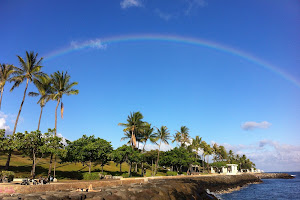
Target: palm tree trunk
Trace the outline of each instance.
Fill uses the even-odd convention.
[[[51,152],[50,159],[49,166],[48,175],[48,179],[51,175],[52,165],[53,154]]]
[[[41,129],[40,128],[40,124],[43,110],[43,106],[41,106],[41,110],[38,124],[38,129],[37,130]]]
[[[29,81],[29,79],[27,79],[26,86],[24,92],[23,99],[21,103],[20,108],[18,113],[17,118],[15,122],[14,130],[13,131],[13,135],[15,133],[17,125],[19,118],[22,108],[23,105],[25,100],[27,90]]]
[[[158,156],[156,166],[154,175],[156,175],[158,167],[159,157],[160,149],[161,143],[161,139],[160,142],[158,153]]]
[[[4,89],[4,84],[1,90],[1,94],[0,103],[0,111],[1,109],[1,105],[3,93]]]
[[[55,112],[55,137],[57,133],[57,111],[60,101],[60,99],[58,99],[57,102],[57,104]]]
[[[28,88],[29,79],[27,79],[26,86],[24,92],[23,99],[21,103],[20,108],[18,113],[17,118],[15,122],[13,133],[14,136],[16,129],[18,121],[22,108],[23,105],[25,100],[27,88]],[[5,168],[7,171],[9,168],[9,167],[11,156],[11,151],[9,151],[7,160]],[[1,95],[2,97],[2,94]]]

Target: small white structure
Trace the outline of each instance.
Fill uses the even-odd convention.
[[[238,165],[236,164],[226,164],[228,169],[227,172],[228,175],[236,175],[238,172],[238,168],[237,170]]]
[[[212,166],[210,167],[211,169],[210,168],[211,173],[216,173],[216,172]]]
[[[221,174],[222,173],[223,174],[227,174],[228,170],[226,166],[222,166]]]

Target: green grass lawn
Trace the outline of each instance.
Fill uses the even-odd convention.
[[[88,166],[81,163],[59,163],[61,160],[57,160],[56,169],[56,177],[59,179],[69,179],[78,180],[83,179],[84,174],[88,172]],[[10,167],[9,171],[14,171],[16,178],[21,178],[30,177],[30,174],[32,166],[32,161],[30,158],[16,152],[11,155]],[[129,166],[126,162],[122,164],[122,173],[119,172],[120,167],[113,162],[111,160],[108,164],[103,167],[104,174],[118,175],[117,176],[123,175],[126,177],[127,173],[128,175]],[[43,158],[38,160],[38,163],[36,167],[36,177],[43,176],[41,177],[46,177],[48,172],[50,158]],[[7,154],[0,154],[0,171],[4,170],[4,168],[7,158]],[[92,173],[97,173],[101,172],[101,164],[92,163]],[[158,172],[156,176],[163,176],[167,174],[164,172]],[[151,176],[151,169],[147,169],[146,176]],[[134,172],[133,176],[139,176],[141,173],[140,168],[137,175]],[[54,162],[51,166],[53,167]]]

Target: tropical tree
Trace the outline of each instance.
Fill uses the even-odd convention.
[[[33,179],[35,178],[36,164],[37,164],[39,160],[38,158],[42,158],[44,156],[45,150],[44,152],[45,136],[44,138],[40,131],[34,131],[30,132],[30,133],[26,131],[24,135],[24,139],[22,141],[22,148],[23,152],[31,158],[33,162],[32,166],[31,175]]]
[[[37,103],[39,103],[41,108],[38,124],[38,130],[40,129],[40,125],[43,109],[46,103],[50,100],[51,88],[51,79],[47,76],[43,77],[41,77],[37,79],[36,80],[34,83],[37,89],[38,89],[38,93],[36,92],[29,92],[29,96],[40,96],[40,98]]]
[[[197,159],[197,155],[199,154],[199,151],[201,147],[202,137],[198,136],[196,136],[196,137],[192,139],[192,146],[193,148],[196,152],[196,157]]]
[[[154,128],[149,123],[145,122],[143,126],[142,132],[141,133],[142,137],[141,142],[145,143],[144,144],[142,151],[143,152],[145,152],[145,147],[148,140],[150,140],[151,143],[156,143],[157,139],[156,134],[154,132]],[[141,175],[143,176],[144,174],[144,162],[145,157],[143,155],[142,159],[143,157],[141,169],[142,173]]]
[[[26,56],[25,61],[22,57],[18,56],[20,67],[14,67],[15,71],[14,70],[14,75],[10,80],[10,82],[15,82],[10,90],[11,91],[12,91],[17,87],[24,81],[26,80],[26,86],[25,88],[23,97],[19,110],[15,123],[13,131],[13,134],[15,134],[19,118],[25,99],[28,86],[29,82],[35,82],[38,78],[43,77],[47,76],[46,75],[45,73],[41,72],[41,70],[43,66],[41,66],[41,62],[43,58],[37,59],[38,55],[37,53],[32,52],[28,53],[26,50]],[[9,167],[11,152],[9,152],[8,157],[6,164],[6,169],[10,168]]]
[[[80,92],[76,89],[73,89],[74,86],[79,84],[76,82],[70,82],[70,76],[66,71],[65,73],[63,72],[58,71],[53,74],[51,74],[52,81],[51,94],[47,94],[47,97],[48,95],[50,99],[58,101],[57,102],[57,103],[55,111],[55,136],[57,133],[57,110],[60,103],[61,105],[61,116],[63,119],[64,106],[62,100],[63,95],[68,95],[66,96],[72,95],[76,95]]]
[[[142,133],[142,137],[141,142],[145,143],[144,144],[143,148],[143,152],[145,151],[145,147],[148,140],[153,143],[155,143],[157,140],[157,136],[154,132],[154,128],[149,123],[145,122],[145,124],[143,126]]]
[[[122,146],[117,148],[116,150],[112,151],[112,153],[110,155],[111,160],[120,165],[120,174],[122,171],[122,163],[126,162],[128,160],[128,156],[132,149],[130,146],[124,145]]]
[[[26,50],[26,56],[25,61],[22,57],[18,56],[19,61],[20,63],[20,67],[13,67],[15,68],[14,75],[10,80],[10,82],[14,82],[14,83],[10,91],[12,91],[17,87],[24,81],[26,80],[26,86],[25,88],[23,97],[17,117],[15,123],[14,127],[13,134],[15,133],[19,117],[24,103],[29,82],[36,82],[36,80],[42,77],[45,77],[46,75],[45,73],[41,72],[41,68],[44,66],[41,66],[41,62],[43,58],[37,59],[38,55],[33,52],[28,53]]]
[[[181,126],[180,129],[180,131],[177,131],[175,135],[175,137],[173,141],[175,140],[176,142],[178,139],[181,145],[181,146],[185,147],[183,146],[187,146],[187,144],[190,144],[189,130],[190,129],[185,126]]]
[[[170,134],[168,128],[165,126],[161,126],[161,129],[157,128],[156,136],[157,140],[160,140],[159,146],[157,159],[155,172],[154,174],[158,173],[157,172],[159,161],[159,156],[161,144],[162,142],[166,144],[169,144],[168,140],[170,140]]]
[[[125,127],[125,129],[123,130],[125,133],[129,131],[129,132],[131,135],[130,139],[130,143],[132,147],[136,147],[136,143],[137,139],[136,139],[138,132],[139,134],[142,130],[144,121],[143,123],[143,120],[142,122],[143,116],[140,112],[133,112],[132,114],[131,112],[127,119],[127,123],[119,123],[118,125]]]
[[[49,178],[51,174],[52,168],[52,164],[53,156],[63,154],[64,145],[63,142],[63,138],[61,137],[55,136],[55,129],[48,129],[48,132],[44,134],[45,141],[44,148],[44,152],[48,155],[50,156],[49,162],[48,177]],[[55,166],[54,168],[54,178],[55,176]]]
[[[0,103],[0,111],[1,109],[1,105],[3,93],[4,91],[4,87],[7,81],[10,81],[11,77],[11,76],[14,72],[14,67],[13,65],[5,64],[0,64],[0,88],[1,92]]]
[[[85,163],[88,165],[89,169],[89,173],[91,173],[92,162],[98,161],[101,163],[102,169],[102,173],[103,171],[103,165],[107,162],[109,154],[113,151],[111,144],[105,140],[100,138],[95,138],[94,135],[90,136],[83,135],[82,137],[72,142],[69,142],[68,146],[66,148],[67,152],[65,158],[63,158],[63,161],[72,162],[78,162]]]

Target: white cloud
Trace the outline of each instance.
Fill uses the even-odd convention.
[[[131,7],[141,7],[142,5],[141,1],[139,0],[122,0],[120,3],[121,8],[124,9]]]
[[[161,18],[167,21],[168,21],[172,18],[175,17],[171,14],[162,12],[160,9],[155,9],[155,13]]]
[[[12,131],[8,125],[7,126],[7,121],[8,115],[7,115],[2,112],[0,112],[0,129],[5,129],[5,133],[8,134],[12,134]]]
[[[98,49],[106,49],[107,47],[107,45],[102,43],[100,39],[95,39],[93,40],[89,40],[82,42],[75,41],[71,41],[70,46],[71,44],[71,47],[75,49],[80,48],[86,47]]]
[[[199,8],[199,7],[203,7],[207,5],[206,1],[204,0],[185,0],[187,4],[187,7],[184,12],[186,15],[190,15],[192,11]]]
[[[146,151],[155,150],[159,148],[158,145],[154,144],[147,144],[146,143],[145,148]],[[173,147],[168,144],[162,143],[160,149],[162,151],[167,151],[173,149]]]
[[[266,121],[260,122],[249,121],[244,123],[241,126],[242,129],[247,131],[250,130],[259,129],[257,128],[261,129],[265,129],[269,128],[272,124]]]

